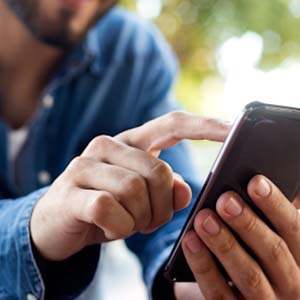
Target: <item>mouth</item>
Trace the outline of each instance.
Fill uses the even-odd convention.
[[[76,10],[80,9],[86,0],[60,0],[63,6],[68,9],[72,10]]]

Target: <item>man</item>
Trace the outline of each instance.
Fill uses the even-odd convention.
[[[87,33],[88,29],[113,6],[115,1],[56,1],[50,0],[6,1],[0,0],[1,19],[0,68],[1,113],[2,143],[0,218],[1,222],[0,255],[0,291],[4,298],[24,299],[33,295],[38,299],[48,298],[61,299],[74,298],[85,289],[93,277],[99,258],[99,245],[105,241],[128,237],[127,244],[140,258],[144,266],[144,277],[150,292],[153,281],[181,227],[186,213],[177,216],[172,224],[151,234],[131,234],[136,231],[148,233],[170,220],[174,212],[185,207],[190,199],[190,189],[179,176],[173,174],[173,170],[185,177],[194,191],[198,190],[199,181],[193,171],[184,144],[162,154],[160,160],[149,154],[134,148],[136,142],[123,144],[125,138],[113,139],[103,135],[114,135],[176,108],[170,91],[175,71],[174,58],[160,35],[151,27],[120,10],[113,10]],[[23,131],[23,145],[15,152],[15,136],[21,135]],[[221,124],[214,127],[222,131],[218,139],[223,138],[226,127]],[[145,141],[150,141],[148,133]]]
[[[181,174],[196,196],[199,182],[183,143],[165,151],[157,158],[160,151],[174,145],[183,138],[223,140],[228,132],[228,124],[182,113],[172,113],[132,130],[126,131],[175,108],[170,90],[175,71],[173,56],[161,37],[154,29],[120,10],[114,10],[104,16],[116,2],[109,0],[0,0],[0,38],[1,151],[0,249],[0,299],[75,299],[92,281],[99,258],[100,245],[104,242],[125,237],[127,244],[140,258],[147,287],[156,299],[172,298],[173,290],[163,280],[160,270],[187,215],[187,210],[172,215],[187,206],[191,197],[190,188],[177,173]],[[232,227],[250,223],[258,226],[241,226],[252,233],[254,248],[263,233],[269,238],[259,245],[264,247],[266,261],[263,267],[249,258],[236,244],[217,216],[208,211],[200,212],[195,223],[196,232],[189,232],[183,245],[186,256],[205,298],[210,299],[217,298],[232,299],[238,296],[227,284],[218,272],[206,247],[202,245],[199,238],[215,253],[224,264],[244,299],[299,299],[297,256],[299,230],[295,210],[271,183],[262,177],[257,177],[250,183],[249,192],[262,210],[266,209],[259,200],[266,197],[274,207],[275,213],[271,216],[281,227],[284,240],[273,252],[272,242],[283,240],[258,221],[249,223],[257,219],[236,194],[223,195],[218,205],[219,214]],[[175,286],[177,299],[201,299],[200,289],[193,284]],[[268,269],[268,259],[274,252],[277,260],[273,270]],[[235,262],[242,263],[238,270]]]

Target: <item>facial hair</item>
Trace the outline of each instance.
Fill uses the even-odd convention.
[[[38,17],[39,11],[39,0],[4,0],[7,5],[32,34],[35,38],[44,43],[50,46],[61,49],[66,50],[74,46],[74,41],[70,38],[70,34],[68,31],[68,27],[67,25],[69,20],[72,16],[72,13],[65,10],[61,10],[59,18],[62,23],[59,29],[54,32],[51,30],[50,25],[40,24],[40,21]]]

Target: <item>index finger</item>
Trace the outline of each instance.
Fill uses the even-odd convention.
[[[207,140],[223,142],[228,134],[231,126],[230,123],[221,120],[184,112],[173,112],[148,122],[141,126],[124,132],[116,136],[116,138],[127,144],[149,152],[153,152],[162,150],[172,146],[184,139],[199,140]]]

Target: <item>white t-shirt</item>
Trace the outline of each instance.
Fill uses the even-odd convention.
[[[9,130],[8,139],[8,154],[9,160],[11,163],[13,165],[19,153],[27,138],[28,134],[28,129],[27,127],[23,127],[19,129],[11,129]]]

